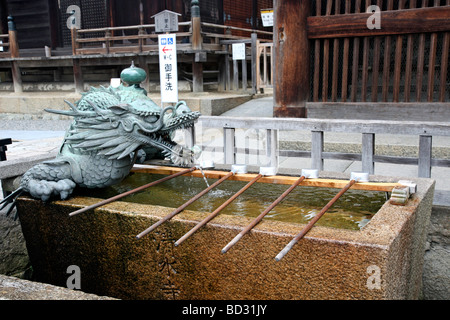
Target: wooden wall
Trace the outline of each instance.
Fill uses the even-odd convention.
[[[57,40],[57,33],[53,32],[57,27],[54,20],[51,19],[51,15],[54,11],[54,1],[44,0],[22,1],[24,0],[7,0],[3,2],[2,7],[5,7],[8,15],[12,15],[15,20],[18,37],[19,48],[25,49],[28,48],[42,48],[45,46],[54,46]]]

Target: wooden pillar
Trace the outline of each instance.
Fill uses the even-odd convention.
[[[139,65],[139,67],[143,69],[146,72],[147,76],[143,83],[141,83],[141,88],[142,86],[147,93],[150,89],[150,82],[149,78],[150,76],[150,72],[147,61],[145,56],[139,55],[138,61]]]
[[[274,37],[273,41],[274,45],[274,117],[291,117],[306,118],[306,105],[309,95],[309,73],[310,53],[306,27],[307,27],[307,18],[310,12],[310,0],[274,0]]]
[[[10,47],[9,47],[11,58],[19,58],[19,48],[17,40],[17,32],[15,26],[14,19],[12,16],[8,16],[8,27],[9,43]],[[11,64],[11,68],[14,90],[15,93],[21,93],[23,90],[21,74],[18,60],[12,60]]]
[[[193,51],[194,50],[201,50],[202,48],[201,24],[199,1],[197,0],[192,0],[191,3],[191,13],[192,33],[192,37],[191,42]]]
[[[82,71],[81,63],[80,59],[75,57],[77,54],[77,50],[79,47],[79,45],[76,40],[77,40],[78,33],[76,28],[72,28],[71,31],[72,48],[73,62],[73,70],[75,87],[75,91],[79,93],[83,92],[84,91],[84,87]]]
[[[73,71],[74,75],[75,91],[78,93],[82,93],[84,90],[84,85],[82,71],[81,62],[79,58],[74,58],[73,61]]]
[[[252,90],[252,94],[256,94],[257,92],[257,77],[260,75],[257,75],[257,63],[258,59],[257,58],[257,44],[258,40],[257,37],[257,33],[252,33],[251,36],[251,62]]]
[[[71,29],[71,33],[72,49],[72,55],[77,55],[77,53],[76,51],[79,47],[79,45],[76,40],[77,40],[78,33],[76,28],[75,27]]]
[[[194,61],[192,62],[193,80],[193,92],[202,92],[204,91],[203,78],[203,63],[201,62],[196,61],[195,54],[194,56]]]
[[[202,50],[201,22],[200,14],[199,1],[197,0],[191,0],[191,13],[192,33],[191,44],[193,50]],[[192,63],[193,79],[193,92],[203,92],[203,63],[206,59],[206,54],[204,55],[200,53],[195,53],[194,58]]]

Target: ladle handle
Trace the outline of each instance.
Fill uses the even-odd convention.
[[[167,221],[174,217],[174,216],[182,211],[188,206],[197,200],[202,196],[234,174],[234,172],[229,172],[229,173],[196,195],[182,205],[166,216],[145,230],[136,236],[136,238],[140,239],[142,237],[152,231],[166,221]]]
[[[150,187],[181,175],[194,171],[198,167],[193,167],[188,169],[187,169],[168,176],[158,180],[131,190],[115,196],[104,200],[90,206],[80,209],[69,214],[69,216],[73,216],[80,213],[99,207],[117,200],[124,197],[143,190]]]
[[[236,193],[221,205],[212,213],[209,215],[183,236],[177,241],[175,242],[175,246],[179,245],[204,225],[210,221],[216,216],[227,206],[240,195],[244,192],[252,185],[258,180],[262,177],[262,174],[259,174],[249,182],[242,188]]]
[[[357,181],[352,179],[346,186],[337,193],[317,215],[298,233],[275,258],[276,261],[280,261],[289,250],[301,239],[307,234],[314,225],[328,210],[352,185]]]
[[[302,176],[294,182],[290,187],[265,210],[256,218],[243,230],[231,241],[223,248],[221,252],[225,253],[236,243],[248,232],[261,221],[268,212],[269,212],[285,198],[289,193],[305,179],[305,176]]]

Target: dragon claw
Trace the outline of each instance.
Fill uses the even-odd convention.
[[[68,179],[64,179],[59,181],[35,180],[30,180],[28,184],[28,193],[35,198],[39,198],[45,202],[49,200],[52,195],[59,195],[62,200],[67,199],[72,192],[76,185],[72,180]]]

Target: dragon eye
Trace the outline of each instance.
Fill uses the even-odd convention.
[[[153,115],[149,115],[151,116],[145,116],[144,119],[145,122],[152,123],[156,122],[158,119],[158,117]]]

